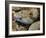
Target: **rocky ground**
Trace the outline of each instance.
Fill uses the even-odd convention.
[[[12,29],[14,31],[40,30],[40,9],[39,8],[29,8],[29,7],[12,7]],[[32,19],[32,21],[30,21],[30,24],[23,24],[23,21],[22,24],[21,23],[19,23],[20,21],[19,22],[16,22],[16,18],[15,17],[17,16],[18,17],[20,16],[21,18],[21,20],[24,19],[25,21],[24,21],[25,23],[27,22],[27,23],[29,23],[29,19]],[[26,20],[24,18],[26,18]],[[28,21],[27,21],[28,18]],[[26,22],[25,22],[26,21]]]

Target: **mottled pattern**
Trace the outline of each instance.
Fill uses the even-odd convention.
[[[39,8],[29,8],[29,7],[12,7],[12,29],[13,31],[26,31],[26,30],[36,30],[36,29],[38,30],[37,28],[35,28],[35,26],[38,27],[38,24],[37,23],[39,22],[37,22],[39,20],[40,21],[40,15],[39,14],[41,13],[39,11],[40,10]],[[34,25],[34,23],[37,24],[37,25]],[[40,26],[40,23],[39,23],[39,26]],[[39,19],[38,18],[39,17]],[[35,22],[36,22],[36,23]],[[40,28],[40,27],[39,27]],[[32,29],[33,28],[33,29]]]

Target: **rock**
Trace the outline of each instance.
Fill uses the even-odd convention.
[[[29,30],[40,30],[40,21],[36,21],[38,22],[34,22],[31,26],[30,24]]]
[[[24,27],[25,26],[20,25],[17,29],[17,31],[26,31],[28,29]]]
[[[17,27],[18,29],[18,24],[16,23],[14,22],[16,21],[12,21],[12,31],[16,31]]]
[[[31,9],[32,17],[36,19],[37,19],[39,15],[38,9],[34,8]]]
[[[12,31],[26,31],[28,29],[23,26],[18,24],[14,21],[12,21]]]

